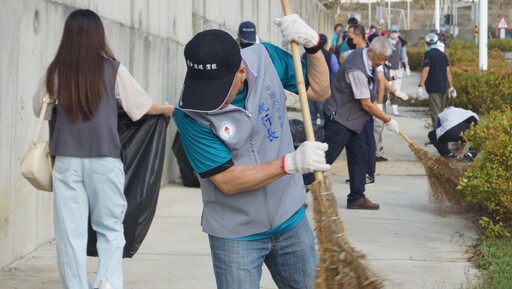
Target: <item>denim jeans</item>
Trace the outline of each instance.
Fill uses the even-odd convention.
[[[320,119],[320,121],[319,125],[323,126],[325,122],[324,119],[324,113],[323,109],[324,103],[323,101],[316,101],[308,100],[311,118],[313,124],[318,124],[316,119]]]
[[[275,283],[281,289],[309,289],[313,287],[317,262],[314,233],[305,217],[298,225],[286,233],[270,238],[251,241],[243,241],[220,238],[209,235],[209,239],[215,276],[218,289],[259,289],[263,263],[265,263],[270,272]]]
[[[346,198],[349,203],[365,196],[365,182],[367,166],[367,152],[364,132],[357,133],[349,129],[335,120],[330,120],[326,115],[326,121],[324,125],[324,131],[325,137],[324,141],[328,144],[328,149],[326,152],[326,159],[327,163],[332,164],[336,160],[346,146],[347,159],[350,182],[350,192]],[[305,185],[311,184],[314,180],[314,174],[303,174]]]
[[[63,289],[91,289],[87,276],[86,259],[87,261],[86,251],[88,235],[88,219],[90,214],[92,226],[97,233],[98,268],[93,288],[98,288],[102,280],[108,280],[113,289],[123,289],[122,256],[125,241],[123,227],[123,220],[127,205],[123,190],[125,177],[121,159],[105,157],[84,158],[61,156],[56,156],[53,174],[54,198],[54,222],[58,264]]]

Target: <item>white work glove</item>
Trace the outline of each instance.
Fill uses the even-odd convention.
[[[428,95],[425,89],[425,87],[421,86],[423,87],[418,87],[417,94],[416,92],[416,97],[420,100],[427,99],[428,97]]]
[[[407,67],[406,70],[406,75],[409,76],[411,75],[411,72],[409,67]]]
[[[450,87],[448,93],[450,98],[455,98],[457,97],[457,93],[455,89],[452,87]]]
[[[389,131],[396,132],[394,133],[399,134],[400,130],[399,129],[399,124],[393,119],[391,117],[389,121],[385,123],[386,127]]]
[[[383,104],[378,103],[376,104],[378,108],[382,111],[383,111]]]
[[[406,100],[410,97],[408,95],[404,93],[399,91],[395,91],[394,95],[397,97],[398,97],[404,100]]]
[[[282,42],[282,46],[284,47],[288,46],[290,42],[294,41],[303,46],[307,48],[315,47],[319,41],[319,37],[318,33],[309,26],[301,19],[299,15],[295,14],[291,14],[282,18],[277,18],[272,22],[280,28],[283,38]]]
[[[296,151],[286,154],[283,158],[282,163],[282,167],[283,171],[289,174],[294,173],[302,173],[300,174],[310,173],[314,171],[324,171],[329,170],[331,166],[326,163],[325,152],[328,148],[328,144],[314,141],[305,141],[298,147]]]

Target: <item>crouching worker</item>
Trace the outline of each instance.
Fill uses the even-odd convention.
[[[477,124],[479,120],[478,115],[472,111],[454,107],[448,107],[438,115],[437,129],[429,132],[428,137],[430,141],[436,148],[441,156],[449,158],[454,158],[472,161],[476,156],[476,152],[470,149],[465,155],[463,152],[466,144],[462,134],[467,131],[472,123]],[[448,146],[448,142],[460,142],[460,145],[452,152]]]
[[[232,36],[222,30],[206,30],[195,35],[187,44],[184,51],[187,69],[181,96],[174,117],[183,142],[183,146],[192,166],[199,173],[203,200],[202,229],[208,234],[217,288],[234,289],[244,288],[259,289],[263,263],[267,266],[278,288],[313,288],[317,258],[313,231],[305,215],[304,205],[306,193],[301,174],[315,170],[324,171],[330,168],[325,159],[326,143],[309,141],[302,143],[295,152],[287,116],[285,89],[297,92],[292,57],[288,52],[268,43],[257,43],[241,50]],[[315,101],[329,97],[329,72],[323,55],[320,49],[318,34],[297,15],[291,15],[275,21],[282,31],[284,45],[294,40],[304,47],[308,55],[307,79],[309,84],[308,93]]]

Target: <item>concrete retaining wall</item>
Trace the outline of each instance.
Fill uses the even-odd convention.
[[[186,69],[183,57],[184,44],[196,33],[206,28],[222,28],[236,37],[238,25],[241,21],[250,20],[256,23],[260,39],[280,44],[280,33],[272,23],[273,18],[282,16],[280,1],[266,0],[252,0],[248,1],[234,0],[215,1],[199,0],[186,1],[178,0],[24,0],[0,0],[0,206],[0,269],[34,250],[40,245],[53,239],[52,208],[52,193],[36,191],[19,174],[20,161],[30,142],[36,126],[36,119],[32,112],[31,99],[37,84],[56,52],[67,15],[76,8],[86,8],[94,10],[102,17],[110,46],[116,56],[131,72],[145,90],[158,102],[168,101],[172,103],[177,102]],[[315,0],[290,0],[292,10],[301,15],[313,28],[330,35],[335,17]],[[179,180],[177,166],[172,152],[167,149],[163,184]],[[168,149],[175,132],[175,125],[171,122],[168,131]],[[42,135],[48,135],[45,127]]]

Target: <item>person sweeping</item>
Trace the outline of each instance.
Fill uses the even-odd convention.
[[[202,229],[208,234],[217,288],[259,288],[263,263],[267,266],[278,288],[311,288],[314,282],[317,259],[314,233],[305,215],[304,202],[306,198],[306,191],[300,174],[315,171],[324,171],[330,168],[325,159],[326,144],[307,140],[294,151],[286,108],[285,89],[297,92],[292,58],[289,53],[271,44],[259,43],[240,50],[234,38],[222,30],[207,30],[197,34],[187,44],[184,51],[187,71],[180,100],[174,115],[188,159],[200,177],[203,202]],[[328,68],[320,48],[318,34],[297,15],[290,15],[274,21],[281,29],[284,44],[295,41],[304,47],[308,55],[307,77],[309,84],[308,95],[315,100],[323,100],[330,95]]]

